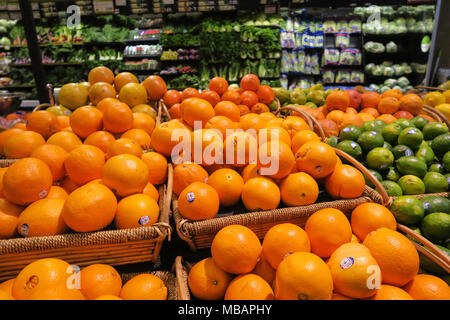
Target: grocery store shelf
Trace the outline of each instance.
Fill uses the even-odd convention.
[[[133,44],[148,43],[152,43],[159,42],[160,38],[159,37],[157,38],[151,38],[133,39],[126,39],[123,41],[127,44]]]
[[[5,90],[12,89],[20,89],[33,88],[37,86],[34,84],[11,84],[13,85],[3,86],[5,87],[0,87],[0,89],[7,89]]]
[[[150,55],[150,54],[148,55],[124,55],[123,57],[124,59],[133,58],[160,58],[161,54],[154,55]]]
[[[92,41],[90,42],[84,42],[83,44],[87,46],[124,46],[125,44],[125,42],[108,42],[96,41]]]
[[[63,62],[59,63],[44,63],[43,66],[76,66],[81,64],[81,62]],[[25,64],[12,64],[9,66],[14,67],[31,67],[32,65],[31,63],[27,63]]]

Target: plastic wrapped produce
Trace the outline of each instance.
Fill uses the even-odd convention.
[[[370,90],[373,91],[377,91],[381,88],[377,85],[375,84],[370,84],[369,87]]]
[[[345,20],[339,20],[336,25],[337,31],[337,32],[342,33],[346,33],[350,32],[349,25],[347,21]]]
[[[323,65],[337,65],[339,64],[340,54],[339,50],[335,49],[326,49],[324,50],[323,61]]]
[[[319,56],[316,52],[316,54],[312,55],[310,59],[311,70],[311,74],[318,75],[320,74],[320,69]]]
[[[384,86],[386,86],[390,88],[392,88],[397,84],[397,80],[392,78],[388,78],[390,79],[386,79],[384,82]]]
[[[342,65],[361,65],[362,58],[360,50],[356,49],[343,49],[341,53],[340,54],[339,64]]]
[[[408,79],[409,78],[404,77],[400,77],[397,81],[397,85],[402,86],[400,87],[405,87],[409,85],[410,83]]]
[[[393,67],[386,67],[383,72],[383,75],[386,76],[393,76],[395,75],[395,71],[394,71]]]
[[[384,53],[386,49],[384,45],[381,43],[371,41],[364,43],[364,48],[367,52],[374,53]]]
[[[383,74],[383,68],[379,65],[378,65],[372,70],[372,74],[376,76],[382,76]]]
[[[334,83],[335,81],[335,74],[332,70],[328,70],[326,71],[325,71],[322,77],[323,82],[326,83]]]
[[[365,68],[365,72],[368,73],[372,74],[374,69],[375,69],[376,65],[374,63],[370,63],[366,65]]]
[[[399,64],[395,64],[392,66],[394,69],[395,76],[400,76],[404,74],[404,68]]]
[[[384,86],[381,86],[378,90],[379,93],[382,93],[386,91],[392,89],[388,86],[382,85]]]
[[[351,79],[351,73],[348,71],[343,70],[339,70],[337,73],[336,79],[336,83],[349,83]]]
[[[389,53],[394,53],[398,52],[398,48],[397,44],[392,41],[390,41],[390,42],[386,44],[385,49],[386,47],[386,52]]]
[[[351,33],[360,33],[362,30],[362,25],[361,20],[351,19],[348,24],[350,34]]]
[[[360,71],[355,70],[351,72],[350,81],[350,82],[355,83],[363,83],[364,81],[364,73]]]
[[[323,27],[324,33],[335,33],[337,32],[337,28],[336,23],[335,21],[330,19],[331,20],[327,20],[323,23]]]
[[[297,64],[298,62],[297,72],[301,73],[305,73],[305,51],[301,50],[300,49],[297,53]]]
[[[348,33],[337,33],[335,39],[335,46],[339,48],[347,48],[350,44],[350,38]]]

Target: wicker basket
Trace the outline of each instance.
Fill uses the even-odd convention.
[[[173,265],[172,272],[175,272],[176,278],[176,284],[177,294],[178,300],[191,300],[190,293],[188,283],[188,274],[192,266],[184,260],[181,256],[177,256]]]
[[[62,259],[72,264],[83,266],[96,263],[102,263],[114,265],[120,265],[144,262],[157,262],[164,240],[171,235],[172,229],[169,223],[172,188],[171,182],[161,186],[159,190],[160,194],[159,204],[160,208],[160,216],[158,222],[151,226],[132,229],[115,230],[109,229],[95,232],[63,234],[61,235],[0,240],[0,280],[5,280],[14,277],[24,267],[36,259],[53,257]],[[168,173],[169,181],[172,181],[172,166],[169,164]]]
[[[172,272],[166,271],[152,271],[148,273],[156,276],[162,280],[167,288],[167,300],[187,300],[185,299],[180,299],[179,289],[178,285],[180,282],[178,279],[178,275]],[[125,284],[129,280],[134,277],[138,275],[143,274],[143,272],[137,273],[121,273],[122,283]]]

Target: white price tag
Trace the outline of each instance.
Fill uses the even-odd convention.
[[[94,12],[97,13],[113,13],[114,11],[114,5],[113,1],[107,0],[103,0],[101,1],[94,1]]]
[[[163,0],[163,4],[166,5],[172,5],[176,2],[173,0]]]
[[[115,0],[115,5],[118,6],[126,6],[126,0]]]

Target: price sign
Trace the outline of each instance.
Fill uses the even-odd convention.
[[[113,13],[114,11],[114,5],[113,1],[107,0],[96,0],[98,1],[94,1],[94,12],[97,13]]]
[[[276,13],[276,9],[277,10],[275,5],[266,5],[264,8],[264,12],[267,14],[272,14]]]
[[[115,0],[115,5],[118,6],[126,6],[126,0]]]
[[[172,5],[176,2],[173,0],[163,0],[163,4],[166,5]]]

